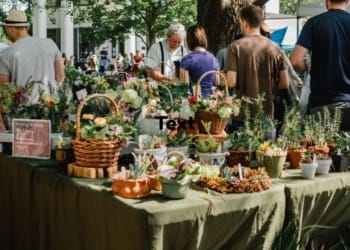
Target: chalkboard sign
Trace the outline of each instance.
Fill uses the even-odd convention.
[[[13,156],[43,159],[51,159],[51,120],[18,119],[13,119],[13,133],[12,154]]]

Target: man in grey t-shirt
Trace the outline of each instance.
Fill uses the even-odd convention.
[[[64,80],[64,65],[62,56],[57,46],[51,39],[41,38],[33,38],[28,33],[28,24],[26,15],[23,11],[11,10],[5,21],[2,25],[4,25],[9,39],[14,43],[0,53],[0,84],[13,83],[19,86],[23,86],[29,81],[36,81],[44,84],[35,84],[32,93],[32,102],[38,102],[39,98],[39,88],[47,93],[52,93],[56,89],[56,85]]]

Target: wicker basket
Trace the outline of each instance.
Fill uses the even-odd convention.
[[[117,167],[118,160],[121,148],[121,141],[117,139],[108,140],[94,139],[80,139],[80,122],[81,112],[85,104],[90,100],[96,98],[104,98],[108,100],[114,113],[118,113],[118,107],[114,100],[108,96],[104,94],[92,94],[83,99],[80,103],[77,109],[76,118],[76,134],[75,139],[72,141],[76,163],[79,167],[100,168]]]
[[[210,133],[213,134],[219,134],[223,133],[226,126],[228,122],[228,119],[219,117],[219,115],[213,112],[204,110],[198,110],[195,114],[195,120],[199,130],[199,133],[206,133],[205,129],[202,123],[202,121],[207,122],[211,122],[211,126]],[[207,75],[212,74],[216,74],[217,78],[222,78],[224,82],[226,91],[225,91],[227,96],[228,94],[228,90],[226,78],[223,74],[218,71],[212,70],[214,71],[208,71],[203,74],[202,75],[198,80],[195,87],[195,95],[198,102],[199,100],[200,84],[201,82]]]

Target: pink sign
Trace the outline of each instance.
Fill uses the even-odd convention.
[[[33,158],[46,159],[50,159],[51,155],[51,135],[50,137],[51,129],[51,120],[18,119],[13,119],[13,139],[12,154],[13,156]]]

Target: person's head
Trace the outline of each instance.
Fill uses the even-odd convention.
[[[5,26],[5,29],[11,42],[13,42],[19,39],[28,35],[28,31],[29,23],[25,12],[16,10],[11,10],[5,20],[5,21],[1,24]]]
[[[349,1],[350,0],[325,0],[326,8],[329,9],[336,8],[340,8],[345,9],[346,5]]]
[[[176,24],[171,25],[168,30],[166,35],[167,39],[167,42],[168,46],[171,50],[175,50],[180,47],[185,37],[186,33],[185,29],[183,25],[179,23],[174,23]]]
[[[188,48],[192,51],[193,50],[197,47],[202,47],[206,49],[207,49],[208,43],[207,44],[207,39],[204,27],[203,27],[199,25],[194,25],[190,27],[189,27],[187,31],[186,41],[187,43]]]
[[[270,30],[268,26],[264,21],[263,23],[261,23],[260,27],[260,31],[261,35],[262,35],[270,39],[271,38],[270,34]]]
[[[246,31],[250,29],[259,29],[262,22],[263,22],[264,18],[263,10],[258,6],[254,5],[250,5],[241,9],[240,14],[240,27],[243,34],[245,35]]]

